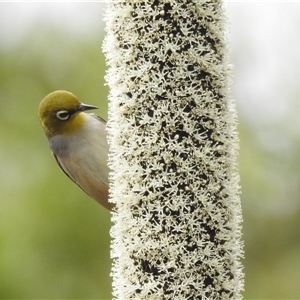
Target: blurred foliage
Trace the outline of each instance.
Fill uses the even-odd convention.
[[[48,27],[31,30],[14,48],[0,48],[1,67],[0,72],[0,108],[1,112],[0,125],[0,188],[1,192],[0,213],[0,299],[52,299],[62,298],[101,299],[111,299],[111,288],[109,246],[110,214],[69,180],[58,168],[49,150],[47,141],[38,121],[37,111],[40,100],[54,90],[63,89],[73,92],[83,102],[100,106],[98,114],[107,118],[107,89],[104,85],[105,62],[101,51],[102,39],[101,32],[78,40],[73,36],[67,36],[67,32]]]
[[[12,48],[0,48],[0,111],[0,188],[1,192],[0,213],[0,299],[46,299],[111,299],[109,244],[110,214],[91,199],[75,185],[60,171],[51,155],[37,117],[38,104],[43,97],[54,90],[63,89],[73,92],[83,102],[100,106],[99,114],[106,119],[107,113],[107,89],[104,85],[105,60],[101,53],[102,37],[100,32],[79,38],[63,30],[39,25],[39,31],[36,27]],[[240,135],[241,143],[239,161],[242,189],[242,201],[244,220],[243,228],[245,247],[245,299],[300,299],[300,294],[300,206],[299,202],[300,188],[300,141],[298,131],[280,123],[264,128],[250,124],[240,115]],[[241,95],[234,95],[238,100]]]
[[[298,283],[300,276],[300,204],[299,200],[300,192],[300,138],[289,136],[290,130],[282,124],[272,125],[267,128],[258,128],[242,123],[240,127],[240,133],[241,145],[239,161],[242,187],[242,201],[244,221],[243,226],[245,249],[245,278],[246,284],[245,299],[300,299],[300,287]]]

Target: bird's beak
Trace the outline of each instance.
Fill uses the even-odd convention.
[[[78,108],[77,111],[81,112],[82,111],[96,109],[98,109],[98,107],[92,105],[88,105],[83,103],[81,103]]]

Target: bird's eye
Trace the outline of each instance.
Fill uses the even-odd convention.
[[[69,112],[65,110],[61,110],[61,111],[56,112],[56,117],[60,120],[66,120],[70,117],[70,113]]]

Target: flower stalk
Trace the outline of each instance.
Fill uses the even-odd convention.
[[[113,214],[112,240],[112,256],[114,260],[112,271],[114,296],[118,299],[240,299],[243,286],[243,275],[240,260],[242,256],[241,227],[242,216],[239,194],[239,179],[236,160],[238,144],[236,128],[237,120],[235,104],[230,95],[230,70],[224,33],[225,18],[221,0],[155,0],[139,1],[108,1],[105,15],[107,36],[103,45],[109,69],[105,78],[110,88],[108,129],[110,149],[109,157],[111,188],[111,201],[116,204],[116,210]]]

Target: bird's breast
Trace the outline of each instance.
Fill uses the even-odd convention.
[[[109,170],[107,165],[108,151],[107,139],[106,138],[105,124],[103,124],[98,120],[90,117],[89,121],[86,126],[74,134],[65,136],[61,135],[57,135],[49,139],[50,148],[60,162],[64,171],[80,185],[86,192],[90,194],[86,189],[91,185],[97,185],[97,182],[102,182],[108,185],[108,176]]]

